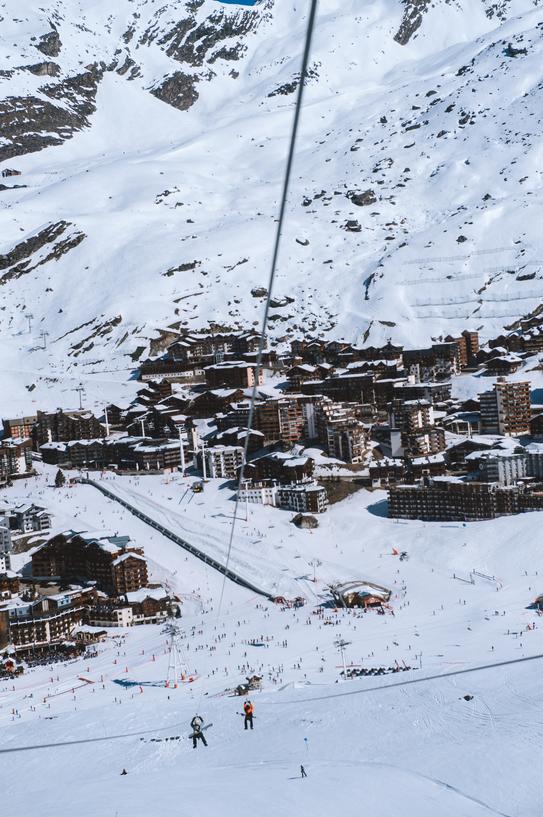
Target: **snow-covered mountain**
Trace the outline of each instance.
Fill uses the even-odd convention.
[[[309,4],[266,0],[250,6],[203,0],[119,0],[115,3],[55,0],[39,10],[28,0],[7,0],[0,9],[0,170],[17,169],[22,175],[3,177],[0,195],[0,317],[4,371],[28,371],[27,386],[37,371],[82,377],[87,373],[129,370],[137,359],[160,347],[150,341],[179,326],[240,325],[259,322],[267,274]],[[420,342],[470,326],[489,336],[540,305],[543,293],[539,232],[541,217],[541,109],[543,12],[534,0],[458,0],[454,2],[321,0],[270,330],[276,339],[302,329],[355,340]]]

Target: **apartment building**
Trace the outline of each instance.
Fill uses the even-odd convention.
[[[390,488],[388,496],[390,518],[417,519],[431,521],[473,521],[491,519],[499,516],[516,514],[526,511],[543,510],[543,493],[528,490],[522,486],[501,486],[495,483],[490,483],[470,481],[464,482],[450,478],[440,478],[416,485],[397,485]]]
[[[356,403],[345,403],[333,402],[328,397],[315,406],[315,424],[317,436],[330,456],[349,463],[355,463],[363,461],[366,453],[367,445],[367,433],[364,425],[358,417],[360,405]]]
[[[222,388],[239,388],[244,389],[253,387],[255,383],[256,373],[256,365],[242,361],[229,361],[215,364],[205,367],[206,382],[211,389]],[[262,368],[258,372],[258,385],[264,384],[264,374]]]
[[[328,498],[325,488],[313,482],[308,483],[278,486],[276,496],[276,501],[277,507],[291,510],[298,513],[321,513],[325,512],[328,506]]]
[[[419,383],[407,382],[396,383],[393,390],[393,399],[397,399],[402,401],[421,400],[427,401],[433,405],[440,402],[444,402],[451,399],[452,383],[444,381],[442,382],[423,382]]]
[[[433,407],[428,400],[410,400],[404,401],[396,399],[388,405],[390,432],[390,452],[392,457],[419,457],[438,453],[445,449],[445,433],[443,429],[436,426],[434,420]]]
[[[510,382],[503,378],[498,378],[492,389],[479,394],[481,421],[481,433],[498,434],[508,436],[518,436],[530,433],[531,408],[530,393],[530,385],[529,381]]]
[[[37,419],[36,415],[29,415],[16,418],[8,418],[3,420],[4,439],[13,437],[16,438],[26,439],[31,437],[33,428]]]
[[[254,504],[267,505],[276,507],[277,481],[270,479],[265,479],[260,481],[246,480],[239,486],[238,495],[240,502],[246,502]]]
[[[303,435],[304,421],[300,404],[295,397],[280,397],[258,403],[255,408],[255,427],[264,434],[265,443],[279,443],[288,448],[295,444]]]
[[[12,548],[11,533],[9,526],[9,521],[7,517],[0,517],[0,574],[7,573],[5,572],[11,568],[11,561],[10,556]]]
[[[14,438],[8,438],[0,440],[0,483],[5,483],[19,476],[23,476],[32,470],[32,444],[30,439]]]
[[[484,482],[494,482],[504,486],[514,485],[520,480],[527,476],[527,456],[523,453],[515,453],[507,451],[491,450],[480,455],[478,464],[480,477]]]
[[[85,532],[66,531],[51,538],[32,554],[32,575],[38,577],[56,577],[68,581],[95,581],[98,588],[112,596],[136,590],[148,584],[148,571],[143,549],[130,545],[130,538],[126,536],[90,534]]]
[[[41,445],[47,442],[68,441],[105,437],[105,428],[91,412],[83,410],[66,412],[59,408],[56,412],[48,412],[38,411],[35,425],[32,430],[32,437],[35,450]]]
[[[244,461],[244,449],[242,446],[226,445],[218,445],[205,450],[206,470],[207,476],[211,478],[226,479],[236,479],[239,471]]]
[[[244,471],[246,478],[259,482],[267,479],[271,479],[283,484],[306,482],[311,479],[314,471],[314,461],[311,457],[303,455],[294,456],[290,454],[281,452],[274,452],[252,460],[246,464]]]

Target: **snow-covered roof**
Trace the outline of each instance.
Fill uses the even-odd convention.
[[[122,554],[113,561],[113,565],[116,566],[128,559],[135,559],[143,562],[147,562],[146,561],[145,557],[133,552],[130,552]]]
[[[372,596],[381,598],[387,601],[389,597],[390,599],[391,591],[384,587],[363,581],[352,581],[333,587],[334,591],[340,595],[345,595],[355,593],[361,596]]]
[[[272,452],[265,457],[269,459],[282,460],[286,464],[294,465],[292,462],[288,463],[288,461],[296,460],[296,465],[303,465],[308,461],[309,457],[293,457],[292,453],[284,452]]]
[[[40,445],[40,450],[58,450],[65,451],[68,444],[64,442],[47,442]]]
[[[97,438],[93,439],[88,439],[74,440],[65,444],[69,448],[76,446],[89,446],[97,444],[103,444],[103,438]]]
[[[436,454],[418,457],[412,459],[412,464],[423,464],[432,463],[436,464],[445,462],[444,455],[441,453]]]
[[[430,407],[431,403],[423,397],[419,399],[414,399],[403,401],[403,406],[418,407]]]
[[[28,442],[30,438],[14,437],[7,437],[0,440],[0,444],[5,446],[6,445],[12,447],[20,446]]]
[[[531,455],[543,455],[543,443],[532,442],[525,446],[526,452]]]
[[[33,602],[29,601],[24,601],[18,596],[13,596],[13,597],[4,601],[0,602],[0,610],[13,610],[17,609],[21,610],[26,609],[31,609]]]
[[[76,596],[94,590],[93,587],[82,588],[84,587],[78,587],[75,589],[65,591],[47,596],[47,598],[56,601],[61,601],[67,597]]]
[[[134,451],[139,451],[145,453],[153,453],[162,451],[167,450],[175,449],[179,449],[179,440],[166,443],[159,443],[151,444],[142,441],[138,444],[134,446]]]
[[[306,465],[310,457],[302,456],[298,456],[296,457],[292,457],[284,462],[284,467],[300,467]]]
[[[127,593],[125,595],[129,603],[141,603],[147,598],[151,598],[158,601],[169,597],[168,592],[163,587],[153,588],[144,587],[135,591]]]
[[[240,389],[232,388],[219,388],[210,390],[204,393],[209,393],[214,395],[214,396],[227,399],[238,392]]]
[[[317,370],[318,369],[314,366],[309,364],[303,363],[302,364],[298,364],[293,367],[293,369],[295,369],[307,372],[312,374],[316,372]]]
[[[513,450],[498,448],[494,448],[489,451],[473,452],[465,457],[466,460],[472,461],[479,460],[486,460],[516,458],[521,458],[525,456],[523,452],[516,452]]]
[[[254,368],[254,363],[248,363],[245,361],[241,361],[227,361],[210,365],[211,366],[204,367],[206,371],[209,370],[215,370],[237,368],[235,369],[244,368]]]
[[[76,536],[84,541],[87,545],[94,544],[103,550],[112,554],[119,552],[123,548],[131,541],[129,535],[120,535],[114,532],[110,533],[106,531],[80,531],[68,530],[61,533],[68,540]]]

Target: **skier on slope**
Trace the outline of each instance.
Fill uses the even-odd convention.
[[[202,728],[204,721],[202,717],[196,714],[192,719],[190,724],[193,731],[191,735],[193,742],[193,748],[196,749],[197,747],[197,741],[201,740],[205,747],[207,746],[207,742],[203,733]]]
[[[254,710],[253,705],[250,700],[246,700],[243,706],[244,713],[245,717],[244,718],[244,727],[246,731],[249,724],[252,731],[253,727],[253,714]]]

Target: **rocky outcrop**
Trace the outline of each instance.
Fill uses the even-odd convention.
[[[406,45],[422,23],[423,16],[430,4],[430,0],[404,0],[404,14],[399,28],[393,39],[401,45]]]
[[[16,245],[7,253],[0,256],[0,271],[5,270],[0,276],[0,284],[4,284],[23,275],[52,260],[57,260],[84,240],[85,234],[76,229],[69,230],[73,225],[63,220],[48,226],[34,235]]]
[[[119,47],[112,58],[104,56],[109,62],[95,63],[76,75],[63,77],[62,64],[53,60],[61,55],[62,43],[55,24],[51,22],[51,30],[33,39],[35,49],[50,59],[0,71],[0,78],[9,79],[19,71],[27,71],[37,76],[60,78],[19,98],[12,95],[0,101],[0,162],[13,156],[38,151],[46,147],[60,144],[75,132],[89,125],[88,117],[94,112],[97,86],[104,72],[110,70],[134,80],[142,76],[142,66],[145,62],[143,48],[152,44],[163,49],[170,59],[181,67],[147,85],[148,90],[161,100],[181,111],[187,111],[199,98],[198,83],[211,80],[215,75],[209,65],[239,60],[246,49],[243,38],[269,16],[273,0],[265,0],[256,8],[215,8],[206,16],[201,13],[204,0],[187,0],[181,4],[183,18],[172,26],[171,17],[166,6],[149,17],[147,28],[143,28],[136,44],[134,36],[138,26],[139,13],[135,13],[119,38]],[[168,16],[168,24],[162,24],[162,15]]]
[[[214,53],[215,47],[226,40],[243,37],[257,26],[261,15],[255,10],[244,10],[234,14],[221,9],[214,12],[201,22],[197,22],[194,16],[187,18],[180,22],[166,35],[158,43],[165,47],[167,55],[179,62],[185,63],[193,67],[203,67],[207,62],[212,62],[218,58],[218,51]],[[246,47],[239,41],[223,51],[227,59],[237,59]]]
[[[199,95],[194,85],[198,82],[198,77],[178,71],[164,80],[162,84],[155,88],[151,89],[151,93],[159,99],[182,111],[188,110],[196,101]]]
[[[62,45],[59,34],[56,30],[53,30],[41,36],[39,41],[36,47],[40,52],[49,57],[58,57],[60,53]]]
[[[377,198],[374,191],[372,189],[368,189],[360,193],[351,192],[347,194],[349,199],[357,206],[367,206],[377,202]]]
[[[74,357],[78,357],[79,355],[89,351],[94,348],[96,340],[103,338],[112,333],[114,328],[118,326],[122,320],[122,316],[118,315],[113,318],[104,321],[98,324],[88,336],[72,345],[68,354]]]
[[[279,95],[289,95],[295,92],[299,86],[300,78],[300,74],[296,74],[291,81],[284,83],[273,90],[267,95],[270,98]],[[306,71],[304,81],[304,86],[308,85],[308,80],[313,79],[318,79],[318,72],[315,66]]]
[[[220,9],[213,12],[203,20],[197,21],[196,14],[204,0],[194,0],[186,5],[188,16],[181,20],[157,41],[170,58],[189,67],[192,71],[178,71],[169,76],[160,84],[152,88],[151,92],[161,100],[183,111],[191,107],[199,96],[196,86],[199,81],[209,81],[215,74],[206,67],[221,61],[235,61],[240,59],[247,49],[242,39],[250,32],[255,30],[262,20],[266,19],[266,10],[270,3],[257,9],[244,9],[233,14],[231,10]],[[148,44],[156,38],[156,31],[151,27],[140,40],[139,45]],[[235,71],[230,74],[235,77]]]
[[[51,61],[47,61],[23,67],[24,69],[38,76],[50,76],[57,77],[60,73],[60,66],[56,63]]]
[[[4,140],[0,145],[0,162],[21,154],[38,151],[52,145],[58,145],[89,124],[88,118],[95,110],[95,101],[97,87],[104,71],[94,65],[82,73],[53,84],[40,87],[41,96],[10,97],[0,102],[0,131]]]

